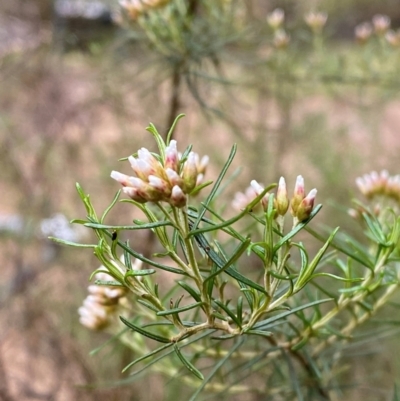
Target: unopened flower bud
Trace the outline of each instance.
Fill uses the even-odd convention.
[[[282,176],[279,181],[276,198],[276,205],[277,213],[282,216],[285,215],[288,209],[289,205],[289,201],[287,193],[286,183],[284,178]]]
[[[296,180],[293,198],[292,198],[290,206],[291,206],[291,214],[296,217],[298,207],[304,198],[305,196],[304,180],[302,176],[298,175]]]
[[[327,21],[328,16],[326,13],[322,12],[309,12],[309,13],[305,15],[304,19],[306,23],[311,29],[314,33],[318,33],[321,32]]]
[[[273,41],[274,46],[278,49],[283,49],[287,47],[290,41],[290,36],[283,30],[281,29],[277,31],[276,30]]]
[[[373,30],[372,26],[369,22],[365,22],[356,26],[354,30],[355,37],[358,43],[363,44],[365,44],[371,36],[372,34],[372,30]]]
[[[131,178],[127,175],[120,173],[116,171],[112,171],[110,175],[111,177],[112,178],[124,186],[128,186],[130,185],[129,178]]]
[[[198,174],[205,174],[209,161],[209,156],[205,155],[200,159],[198,154],[196,153],[195,152],[195,157],[197,170]]]
[[[301,222],[307,219],[310,215],[313,209],[317,191],[316,189],[312,189],[309,193],[301,202],[297,209],[296,216],[299,222]]]
[[[386,41],[393,47],[400,47],[400,30],[397,30],[396,32],[392,30],[388,30],[390,31],[386,32],[385,37]]]
[[[176,207],[181,208],[185,206],[187,202],[187,198],[186,196],[180,187],[176,185],[172,189],[171,197],[170,198],[170,202],[172,205]]]
[[[198,172],[197,169],[195,156],[194,152],[190,152],[186,161],[183,168],[183,172],[182,176],[183,180],[183,189],[185,193],[189,193],[195,188],[197,177]]]
[[[267,22],[270,27],[275,30],[279,29],[282,25],[284,21],[284,12],[281,8],[277,8],[267,15]]]
[[[255,180],[252,180],[250,184],[257,196],[261,194],[264,190],[265,188],[261,185]],[[268,207],[268,198],[269,194],[267,193],[266,193],[261,200],[262,208],[263,206],[264,211],[266,211]]]
[[[390,18],[388,16],[380,14],[376,14],[372,19],[372,22],[374,27],[375,33],[378,35],[382,35],[386,33],[389,30],[391,22]]]
[[[165,161],[164,166],[165,170],[170,169],[176,172],[178,167],[179,160],[177,148],[177,144],[176,140],[171,140],[169,144],[165,149]]]
[[[145,203],[148,201],[140,195],[138,189],[131,187],[123,187],[123,192],[125,193],[133,200],[140,203]]]
[[[148,178],[149,183],[152,187],[156,189],[161,193],[163,194],[163,197],[168,198],[171,194],[171,189],[168,183],[162,179],[158,177],[151,175]]]
[[[147,200],[147,201],[154,202],[160,201],[162,198],[162,192],[152,186],[148,183],[143,181],[142,179],[135,177],[130,177],[130,179],[129,180],[133,188],[137,189],[137,194],[141,197]]]

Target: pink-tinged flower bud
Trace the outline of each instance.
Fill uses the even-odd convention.
[[[173,186],[177,185],[181,187],[183,185],[183,181],[182,177],[180,177],[178,173],[173,170],[169,168],[166,169],[166,174],[171,186]]]
[[[123,192],[125,193],[133,200],[140,203],[145,203],[148,201],[140,195],[138,190],[136,188],[130,187],[123,187]]]
[[[138,157],[139,167],[140,169],[144,169],[145,174],[150,175],[150,174],[155,175],[162,177],[164,176],[164,169],[163,167],[157,158],[153,156],[149,150],[145,148],[141,148],[138,152]],[[143,163],[145,161],[146,165]]]
[[[391,21],[389,17],[385,15],[380,14],[376,14],[372,19],[372,23],[374,27],[376,35],[382,35],[386,33],[389,29],[391,24]]]
[[[116,171],[112,171],[110,175],[111,177],[112,178],[124,186],[130,186],[129,178],[131,177]]]
[[[185,193],[189,193],[195,188],[197,177],[198,172],[197,171],[195,156],[194,152],[190,152],[183,168],[183,172],[182,176],[183,180],[183,188],[182,188]]]
[[[261,185],[255,180],[252,180],[250,184],[252,188],[255,192],[257,196],[261,194],[264,190],[265,188]],[[261,200],[262,208],[263,206],[264,211],[266,211],[268,207],[268,199],[269,193],[266,193]]]
[[[154,202],[160,201],[162,199],[163,193],[146,182],[139,178],[135,177],[130,177],[129,181],[134,189],[135,187],[137,190],[138,195],[147,200],[147,201]]]
[[[209,162],[209,156],[205,155],[198,161],[199,157],[196,153],[196,159],[197,169],[199,174],[203,174],[203,176],[206,172],[207,167]]]
[[[287,47],[290,42],[290,35],[287,34],[285,30],[281,29],[280,29],[275,32],[275,33],[273,41],[274,46],[278,49],[283,49]]]
[[[328,16],[326,13],[322,12],[309,12],[309,13],[305,15],[304,19],[306,23],[311,29],[314,33],[318,33],[321,32],[327,21]]]
[[[316,189],[312,189],[309,193],[301,202],[297,209],[296,216],[299,222],[301,222],[307,219],[310,215],[313,209],[317,191]]]
[[[204,174],[198,174],[196,181],[196,187],[202,184],[204,179]]]
[[[298,207],[304,198],[305,196],[304,180],[302,176],[298,175],[296,181],[294,190],[294,194],[290,204],[291,208],[291,214],[296,217]]]
[[[279,215],[285,215],[288,209],[289,205],[289,201],[287,193],[286,183],[284,177],[281,177],[279,181],[276,198],[276,208]]]
[[[390,31],[386,32],[385,37],[386,41],[393,47],[400,47],[400,30],[398,29],[397,31],[389,30]]]
[[[168,198],[171,194],[171,188],[167,182],[160,178],[152,175],[149,175],[148,179],[149,183],[152,187],[156,189],[163,194],[163,197]]]
[[[354,30],[355,37],[358,43],[363,44],[365,44],[371,36],[372,34],[372,30],[373,30],[372,26],[369,22],[365,22],[356,26]]]
[[[171,169],[176,172],[178,169],[179,158],[177,148],[177,144],[176,140],[171,140],[169,144],[165,149],[165,159],[164,168],[167,169]]]
[[[148,175],[154,173],[154,171],[148,163],[147,163],[143,160],[139,161],[139,160],[132,156],[128,156],[128,160],[130,163],[131,167],[134,172],[135,176],[140,178],[143,180],[147,180]]]
[[[185,206],[187,202],[187,198],[186,196],[180,187],[176,185],[172,189],[172,191],[170,199],[170,203],[171,205],[176,207],[181,208]]]
[[[285,15],[283,10],[279,8],[277,8],[267,15],[267,22],[270,27],[274,30],[275,30],[279,29],[282,25],[283,24]]]

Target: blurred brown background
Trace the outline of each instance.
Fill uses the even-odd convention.
[[[165,134],[173,115],[183,112],[187,116],[179,124],[176,134],[182,149],[191,142],[200,154],[208,154],[212,160],[208,178],[213,179],[236,141],[240,147],[233,167],[244,166],[241,176],[227,190],[227,197],[246,187],[252,177],[268,185],[284,175],[292,186],[297,174],[304,174],[308,188],[318,187],[318,200],[326,205],[321,215],[321,221],[353,229],[344,212],[354,192],[354,179],[365,172],[386,168],[393,174],[399,173],[400,129],[400,79],[392,72],[400,69],[400,48],[385,47],[372,58],[354,42],[353,27],[379,13],[390,15],[394,29],[400,27],[400,2],[392,0],[250,1],[246,2],[246,22],[258,27],[258,42],[237,41],[218,54],[221,70],[220,80],[211,79],[215,71],[209,66],[193,81],[174,82],[172,64],[163,64],[153,51],[112,22],[111,14],[119,5],[112,1],[88,1],[2,0],[0,7],[0,313],[0,401],[40,400],[147,400],[176,399],[176,387],[163,388],[161,378],[144,379],[127,387],[111,387],[107,384],[120,378],[120,369],[133,358],[127,351],[114,344],[92,358],[88,353],[108,339],[107,334],[90,332],[79,325],[76,311],[85,296],[89,274],[99,265],[90,252],[58,247],[47,240],[48,234],[85,242],[94,241],[92,234],[68,224],[69,219],[84,217],[84,209],[75,190],[75,182],[80,182],[100,213],[108,204],[119,186],[108,177],[112,169],[127,172],[118,160],[144,146],[155,147],[145,128],[151,121]],[[346,399],[388,399],[386,391],[399,371],[398,361],[390,359],[390,342],[380,344],[381,358],[374,364],[388,373],[384,381],[380,377]],[[329,13],[322,58],[305,63],[308,54],[302,47],[309,36],[302,15],[315,8]],[[273,59],[271,34],[265,24],[266,15],[276,7],[285,8],[293,48]],[[122,204],[112,216],[115,223],[131,221],[131,210]],[[355,379],[366,374],[362,362],[354,370]],[[143,238],[136,236],[137,248],[143,247]],[[362,62],[371,68],[362,75]],[[180,93],[174,104],[174,89]]]

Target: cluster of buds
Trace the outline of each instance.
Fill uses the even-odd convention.
[[[290,208],[290,213],[292,214],[294,221],[294,225],[307,219],[310,215],[313,209],[317,191],[316,189],[312,189],[306,197],[305,193],[304,180],[302,176],[298,176],[295,185],[293,197],[289,199],[287,191],[285,179],[281,176],[278,186],[276,195],[274,198],[274,209],[276,210],[277,216],[284,216]],[[250,186],[245,193],[236,193],[232,205],[235,209],[239,210],[243,209],[265,190],[265,188],[255,180],[252,180]],[[269,193],[266,193],[261,200],[260,204],[265,211],[268,209]]]
[[[284,29],[283,26],[285,15],[283,9],[277,8],[267,15],[267,22],[269,26],[273,29],[274,33],[273,44],[275,48],[279,49],[283,49],[287,47],[290,41],[290,37]]]
[[[314,34],[318,34],[321,32],[327,21],[328,16],[327,13],[321,12],[309,12],[304,16],[304,20],[305,22],[313,32]]]
[[[391,44],[396,42],[396,33],[393,31],[389,31],[391,23],[389,16],[378,14],[372,18],[372,22],[364,22],[359,24],[355,27],[354,32],[356,40],[359,44],[365,44],[369,40],[373,33],[380,37],[385,36],[386,40]]]
[[[145,148],[139,149],[137,158],[130,156],[128,159],[133,170],[133,176],[129,176],[112,170],[111,177],[123,185],[123,191],[132,199],[140,203],[165,201],[175,207],[184,207],[187,203],[187,195],[193,192],[196,187],[202,183],[209,158],[206,156],[200,159],[198,153],[190,152],[184,161],[177,150],[177,144],[175,140],[171,140],[169,144],[165,149],[165,159],[157,158]]]
[[[400,175],[390,176],[387,170],[383,170],[379,173],[374,171],[356,179],[356,184],[360,191],[366,198],[371,199],[377,196],[385,196],[393,199],[400,203]]]
[[[104,285],[99,285],[93,284],[88,287],[89,294],[84,301],[82,306],[78,310],[80,317],[79,321],[83,325],[93,330],[100,330],[105,328],[110,325],[116,313],[121,298],[123,298],[126,294],[126,289],[122,287],[115,287]],[[95,275],[95,280],[108,281],[113,280],[111,276],[103,272],[100,272]]]
[[[128,16],[132,20],[136,20],[139,16],[148,11],[152,9],[160,8],[160,7],[164,6],[170,2],[170,0],[120,0],[120,5],[123,10]]]
[[[274,46],[278,49],[283,49],[287,47],[290,41],[290,37],[286,32],[285,30],[281,29],[276,31],[275,32],[273,42]]]

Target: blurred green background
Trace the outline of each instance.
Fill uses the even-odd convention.
[[[84,210],[74,188],[78,180],[100,212],[109,204],[119,186],[109,176],[111,169],[126,172],[118,160],[144,146],[154,150],[154,143],[145,128],[151,121],[164,134],[177,114],[186,113],[175,133],[181,149],[192,143],[196,152],[211,156],[208,179],[214,179],[234,142],[240,147],[233,167],[243,166],[239,177],[228,187],[221,203],[228,203],[234,193],[245,189],[253,178],[267,185],[284,175],[290,187],[299,173],[305,177],[307,189],[318,188],[318,202],[325,204],[319,222],[358,232],[345,213],[355,192],[354,178],[372,170],[388,169],[391,174],[399,174],[400,129],[400,46],[374,33],[364,45],[354,39],[354,27],[380,13],[390,16],[392,30],[400,28],[400,4],[398,0],[244,1],[187,1],[195,7],[188,24],[172,14],[162,25],[163,9],[155,11],[156,17],[120,25],[116,23],[117,1],[88,1],[2,0],[0,7],[0,241],[0,400],[148,400],[179,399],[177,385],[167,385],[159,375],[120,388],[108,384],[121,378],[120,371],[133,357],[115,342],[93,357],[88,353],[108,339],[107,334],[91,332],[79,325],[77,309],[86,295],[89,275],[99,264],[90,252],[57,247],[46,239],[49,234],[83,242],[93,240],[90,233],[67,224],[70,219],[84,217]],[[400,349],[393,338],[376,345],[377,357],[358,356],[345,361],[348,383],[361,384],[354,389],[350,384],[343,399],[387,400],[400,369],[398,361],[390,357]],[[276,6],[285,10],[285,28],[290,43],[281,46],[265,18]],[[321,34],[314,35],[304,21],[304,15],[313,10],[328,12],[328,21]],[[132,210],[121,204],[111,216],[116,224],[133,220]],[[133,240],[144,253],[147,239],[136,234]]]

